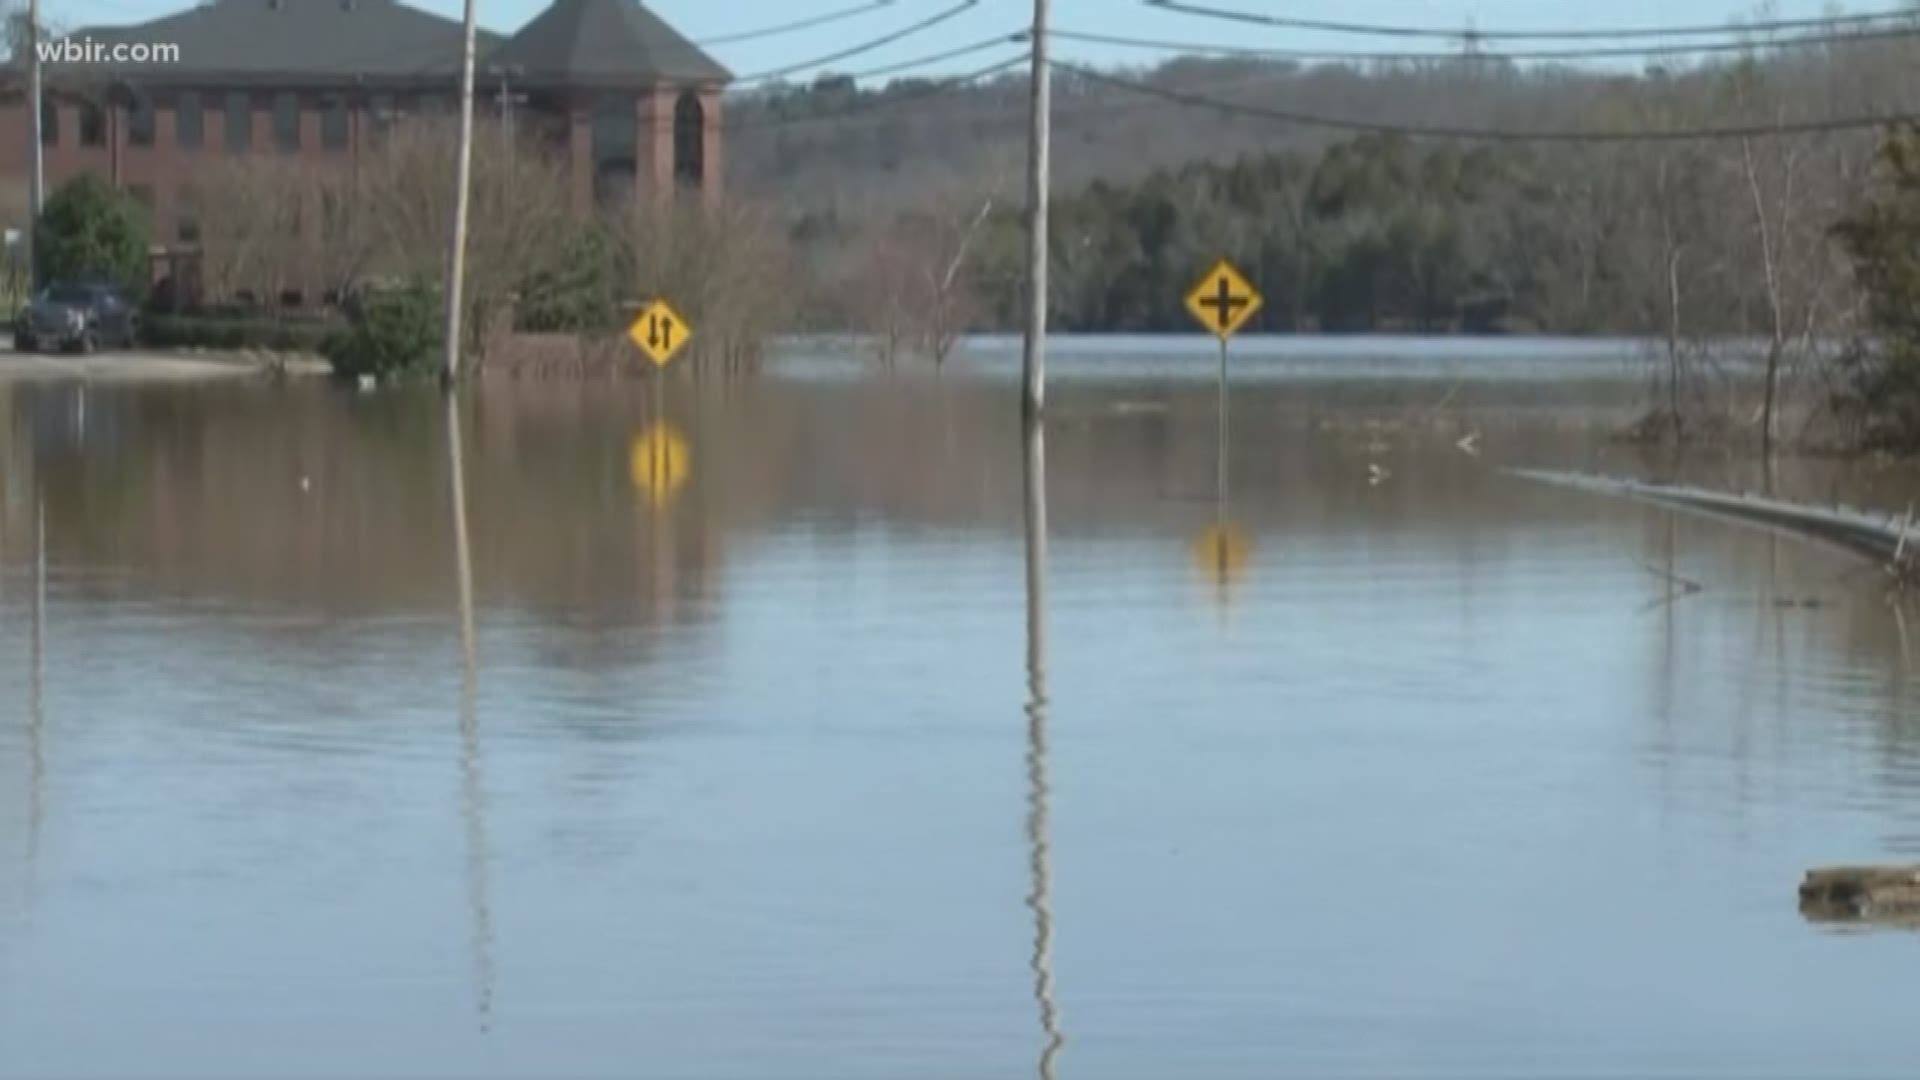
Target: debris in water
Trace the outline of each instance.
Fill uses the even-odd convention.
[[[1799,908],[1808,921],[1820,923],[1876,925],[1920,929],[1920,867],[1883,867],[1855,866],[1809,870],[1799,888]]]

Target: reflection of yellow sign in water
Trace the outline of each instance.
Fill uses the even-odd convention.
[[[1197,567],[1221,586],[1231,585],[1243,577],[1251,552],[1251,541],[1244,532],[1232,525],[1222,523],[1209,528],[1196,539],[1193,546],[1193,555]]]
[[[1263,306],[1263,298],[1240,271],[1224,258],[1198,282],[1187,296],[1185,302],[1188,310],[1209,332],[1224,340],[1236,334]]]
[[[633,484],[656,506],[664,506],[683,488],[689,478],[690,452],[686,439],[670,424],[662,422],[649,427],[635,438],[630,449],[630,474]]]
[[[656,365],[666,366],[691,339],[693,329],[665,300],[655,300],[645,308],[630,327],[628,336]]]

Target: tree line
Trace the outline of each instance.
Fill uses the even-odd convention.
[[[1106,79],[1064,76],[1051,252],[1053,323],[1064,331],[1154,332],[1192,329],[1180,301],[1197,275],[1224,254],[1254,276],[1268,303],[1253,329],[1280,332],[1528,332],[1636,335],[1659,343],[1655,399],[1644,433],[1663,438],[1717,437],[1750,426],[1764,443],[1803,438],[1857,376],[1836,363],[1836,343],[1876,336],[1887,307],[1860,266],[1867,209],[1888,198],[1889,150],[1903,137],[1871,119],[1920,109],[1910,90],[1920,37],[1886,36],[1814,43],[1768,40],[1725,58],[1627,71],[1502,63],[1312,64],[1182,60],[1125,77],[1151,88],[1233,105],[1214,109],[1130,94]],[[865,92],[841,83],[773,90],[736,111],[736,185],[757,192],[778,172],[806,327],[886,327],[880,338],[942,356],[956,329],[1016,329],[1024,306],[1019,154],[1008,152],[1022,80],[1008,78],[936,95],[927,84]],[[1249,114],[1262,103],[1406,131],[1353,135]],[[1724,356],[1728,340],[1752,343],[1759,377]],[[1433,127],[1468,127],[1489,137],[1423,137]]]

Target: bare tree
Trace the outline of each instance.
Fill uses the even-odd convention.
[[[495,121],[477,119],[472,179],[463,324],[469,347],[484,359],[487,345],[510,320],[516,289],[527,277],[562,257],[567,187],[558,162],[529,139],[510,145]],[[344,229],[366,245],[365,271],[383,276],[437,280],[442,272],[454,194],[450,181],[458,134],[450,119],[413,118],[390,129],[362,159],[347,206],[354,220]]]
[[[767,338],[786,325],[793,312],[794,278],[785,235],[771,216],[753,202],[737,199],[715,204],[698,197],[680,198],[677,193],[641,192],[628,207],[613,210],[606,222],[620,239],[628,274],[629,299],[635,303],[655,298],[668,300],[695,328],[693,347],[696,362],[714,361],[730,370],[755,362]]]
[[[246,155],[221,160],[202,173],[198,186],[185,196],[194,204],[188,208],[200,222],[201,276],[209,295],[223,300],[250,296],[261,302],[272,303],[284,290],[305,290],[316,284],[310,251],[327,247],[308,234],[324,180],[310,166],[272,155]]]

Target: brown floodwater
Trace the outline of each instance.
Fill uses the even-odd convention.
[[[1208,346],[1131,339],[1061,343],[1043,439],[1022,438],[1012,347],[984,341],[941,373],[871,371],[829,343],[792,344],[750,380],[483,383],[450,408],[432,391],[359,394],[322,384],[0,388],[0,1076],[1243,1077],[1909,1077],[1920,1054],[1914,938],[1808,924],[1795,905],[1800,873],[1818,863],[1920,861],[1919,618],[1888,599],[1881,573],[1841,552],[1725,522],[1513,477],[1507,468],[1573,469],[1694,482],[1901,511],[1920,490],[1914,467],[1646,454],[1610,440],[1647,385],[1630,344],[1388,341],[1251,343],[1240,354],[1223,448]]]

